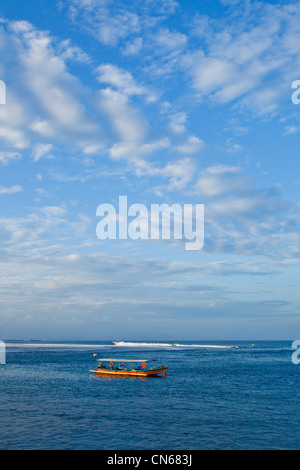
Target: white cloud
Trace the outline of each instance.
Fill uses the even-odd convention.
[[[175,0],[145,0],[145,6],[150,8],[157,13],[165,15],[173,15],[180,7],[180,3]]]
[[[284,129],[284,134],[282,135],[286,136],[289,135],[293,135],[299,132],[300,130],[300,126],[290,125],[292,126],[285,126]]]
[[[156,97],[148,91],[148,90],[145,86],[139,85],[133,77],[131,73],[126,70],[122,69],[115,65],[111,64],[104,64],[99,66],[96,70],[98,82],[106,84],[115,88],[119,91],[129,96],[134,95],[146,95],[148,101],[155,101]]]
[[[180,152],[186,154],[195,154],[203,150],[205,145],[203,141],[197,137],[196,136],[192,136],[187,139],[186,143],[183,144],[178,146],[177,149]]]
[[[177,134],[180,134],[186,132],[186,128],[187,114],[184,112],[178,112],[169,116],[170,121],[170,125],[169,126],[171,130]]]
[[[7,165],[12,161],[17,160],[21,158],[21,154],[17,152],[0,152],[0,161],[3,165]]]
[[[236,103],[260,112],[274,113],[284,85],[279,79],[288,76],[282,69],[292,57],[297,58],[296,44],[297,34],[293,17],[297,9],[269,7],[268,16],[263,5],[259,16],[250,13],[249,22],[242,16],[235,21],[235,29],[230,23],[231,13],[220,19],[220,24],[211,18],[207,19],[206,42],[197,39],[197,31],[194,26],[192,42],[187,34],[161,25],[164,19],[155,17],[154,10],[142,20],[143,5],[134,13],[135,3],[120,3],[93,1],[73,2],[73,8],[84,13],[83,17],[78,16],[77,20],[93,28],[93,34],[99,34],[100,41],[121,47],[123,53],[130,45],[149,54],[139,58],[139,67],[133,67],[144,77],[143,81],[128,69],[111,63],[100,64],[96,70],[96,77],[106,88],[96,92],[84,86],[69,70],[67,61],[74,60],[82,64],[89,63],[89,55],[68,40],[60,42],[26,22],[5,23],[1,28],[0,50],[3,55],[3,67],[6,73],[10,71],[10,55],[15,57],[18,71],[8,92],[8,106],[0,108],[0,138],[4,148],[0,155],[0,163],[5,164],[18,159],[22,151],[26,151],[36,162],[50,155],[57,144],[65,144],[67,148],[74,147],[86,155],[101,154],[115,161],[125,161],[137,177],[153,176],[155,190],[162,194],[166,191],[183,191],[193,185],[193,190],[211,203],[211,214],[228,214],[232,210],[237,216],[248,213],[252,215],[266,196],[256,191],[249,178],[244,176],[239,166],[212,165],[200,173],[195,162],[189,157],[202,151],[205,143],[198,136],[188,134],[187,111],[183,106],[185,81],[177,80],[179,71],[184,71],[197,94],[220,103]],[[155,83],[158,92],[152,93],[148,84],[154,77],[147,77],[147,65],[168,70],[171,79]],[[171,1],[163,4],[155,2],[156,11],[164,9],[168,16],[180,6]],[[154,102],[154,97],[170,93],[176,96],[178,106],[171,102],[170,95]],[[240,151],[241,147],[227,139],[227,151]],[[147,113],[141,102],[140,97],[152,104],[151,113]],[[85,176],[78,177],[79,172],[76,177],[69,176],[67,181],[85,181]],[[232,199],[224,201],[216,200],[223,197]],[[177,86],[174,94],[173,81]]]
[[[68,39],[60,42],[58,46],[58,51],[63,61],[69,60],[80,63],[87,64],[91,62],[91,59],[80,47],[72,45],[70,39]]]
[[[0,137],[6,148],[6,153],[15,150],[23,150],[32,146],[36,138],[40,142],[36,145],[51,145],[53,141],[75,145],[84,148],[87,142],[92,143],[103,143],[104,139],[102,129],[100,115],[97,120],[91,120],[82,100],[86,99],[86,103],[92,103],[90,91],[84,88],[78,79],[69,73],[63,58],[55,49],[56,45],[48,33],[36,30],[30,23],[23,21],[2,24],[0,31],[0,50],[2,62],[5,71],[11,78],[10,85],[7,90],[7,104],[0,107]],[[39,159],[40,148],[38,152],[33,157]],[[40,138],[47,138],[48,142],[42,142]],[[13,68],[11,58],[15,58]]]
[[[65,208],[58,206],[49,206],[41,209],[42,212],[46,215],[52,217],[52,216],[57,217],[62,217],[64,216],[66,212]]]
[[[123,54],[126,56],[131,56],[139,54],[142,50],[143,46],[143,38],[141,37],[136,37],[132,42],[128,42],[125,46],[123,50]]]
[[[90,224],[90,220],[86,215],[79,212],[72,218],[69,211],[66,206],[62,205],[38,207],[30,213],[21,215],[17,214],[13,217],[3,215],[0,219],[1,228],[2,228],[0,235],[2,243],[2,251],[8,254],[21,255],[25,257],[37,256],[46,254],[50,256],[58,250],[62,253],[78,243],[82,243],[82,238],[85,236],[87,228]],[[4,195],[22,191],[22,187],[16,186],[11,188],[2,188]],[[25,213],[25,206],[23,210]]]
[[[110,0],[102,1],[81,2],[77,0],[67,0],[74,20],[84,27],[101,42],[121,48],[124,54],[139,54],[138,58],[140,67],[153,80],[153,76],[168,78],[168,83],[155,81],[162,94],[174,78],[175,85],[178,72],[183,72],[182,91],[190,84],[199,99],[207,99],[220,104],[235,104],[235,109],[251,111],[260,116],[271,116],[278,111],[278,104],[288,93],[288,88],[297,71],[300,73],[299,44],[300,35],[298,29],[297,18],[300,12],[300,6],[297,1],[290,5],[264,3],[250,0],[246,2],[232,0],[222,1],[228,8],[217,18],[202,14],[200,9],[193,17],[189,17],[190,29],[185,22],[172,29],[165,23],[168,18],[184,6],[172,1],[159,2],[152,0],[140,3],[135,0],[115,2]],[[142,93],[141,86],[131,81],[132,77],[126,76],[133,93]]]
[[[178,55],[186,46],[187,44],[187,37],[185,34],[178,32],[172,32],[168,29],[164,28],[155,33],[152,38],[153,42],[158,48],[156,51],[157,54],[165,54],[166,52]]]
[[[172,15],[180,8],[180,4],[174,0],[147,0],[143,2],[135,0],[121,0],[117,2],[110,0],[88,0],[84,1],[78,0],[67,0],[66,3],[69,9],[69,14],[74,22],[80,22],[82,26],[100,42],[107,45],[116,46],[122,46],[125,53],[136,53],[136,47],[139,51],[141,46],[140,39],[148,33],[153,32],[153,28],[162,23],[167,17]],[[130,52],[130,47],[134,48]],[[139,41],[135,42],[138,37]]]
[[[29,138],[26,134],[26,127],[28,124],[28,115],[24,106],[18,98],[17,94],[9,86],[7,89],[7,100],[6,105],[0,107],[0,139],[3,143],[3,146],[10,155],[16,154],[15,150],[22,150],[27,148],[29,144]],[[2,56],[2,60],[4,64],[7,51]],[[0,38],[1,36],[1,25],[0,27]],[[1,51],[1,40],[0,42],[0,53]],[[17,79],[19,79],[18,75]]]
[[[123,159],[135,164],[141,175],[144,170],[147,174],[151,174],[153,172],[151,163],[146,163],[145,158],[150,156],[154,153],[162,149],[168,148],[170,145],[169,139],[165,137],[151,142],[125,141],[120,142],[113,145],[109,151],[110,157],[115,160],[119,160]]]
[[[221,165],[215,165],[217,166],[210,167],[203,171],[195,186],[196,190],[208,197],[223,196],[230,193],[235,194],[235,195],[248,192],[252,189],[252,185],[249,179],[243,175],[242,175],[240,167],[232,167]]]
[[[194,176],[195,172],[195,163],[188,158],[185,158],[177,161],[169,162],[160,172],[160,176],[166,177],[170,179],[169,185],[167,189],[172,190],[181,190],[187,187],[192,180]]]
[[[46,144],[38,143],[34,145],[34,146],[32,154],[32,157],[34,161],[35,163],[43,157],[48,156],[52,149],[53,149],[53,145],[51,144]]]
[[[16,185],[11,187],[6,187],[0,186],[0,196],[2,196],[22,192],[23,189],[22,188],[20,185]]]
[[[119,4],[110,0],[103,1],[95,0],[89,1],[69,0],[69,10],[71,18],[75,21],[79,20],[84,23],[86,29],[96,38],[104,44],[116,46],[120,41],[125,39],[133,34],[138,34],[141,28],[139,16],[134,12],[120,2]],[[113,10],[113,14],[111,14],[111,10]]]
[[[282,97],[287,96],[289,87],[295,73],[300,72],[299,50],[296,46],[299,40],[299,33],[297,27],[297,17],[300,11],[299,2],[292,5],[274,5],[248,1],[248,2],[234,2],[237,7],[233,10],[228,10],[224,16],[216,19],[198,15],[195,19],[193,33],[202,42],[202,47],[195,48],[184,56],[182,63],[187,73],[191,78],[193,86],[201,98],[206,98],[217,103],[240,103],[244,108],[260,115],[271,115],[275,112]]]
[[[128,97],[124,94],[108,88],[99,92],[99,109],[104,112],[110,119],[110,121],[119,139],[127,141],[143,141],[147,133],[148,125],[143,115],[137,110],[131,106]]]

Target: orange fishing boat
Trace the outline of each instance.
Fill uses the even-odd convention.
[[[109,359],[106,358],[102,359],[97,359],[98,365],[95,369],[90,371],[97,375],[120,376],[125,376],[144,377],[165,375],[168,367],[164,366],[156,366],[155,364],[156,360],[145,360],[137,359],[139,360],[129,359]]]

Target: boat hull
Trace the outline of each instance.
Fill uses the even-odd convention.
[[[167,366],[166,368],[157,369],[153,370],[144,370],[130,371],[118,370],[100,369],[90,370],[90,372],[92,372],[96,374],[96,375],[117,376],[124,376],[143,377],[156,376],[165,374],[167,370]]]

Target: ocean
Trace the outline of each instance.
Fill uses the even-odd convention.
[[[300,367],[292,363],[292,342],[256,342],[254,346],[249,342],[191,342],[175,341],[157,342],[149,343],[120,343],[115,345],[110,342],[40,343],[6,343],[6,365],[0,365],[0,450],[6,450],[230,450],[283,449],[295,450],[300,448]],[[163,377],[141,378],[96,376],[88,371],[96,365],[95,353],[100,357],[123,357],[127,359],[157,359],[159,363],[167,365],[170,371]]]

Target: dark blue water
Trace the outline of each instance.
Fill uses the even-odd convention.
[[[300,366],[295,366],[291,360],[291,342],[258,342],[254,348],[248,343],[232,343],[243,347],[239,349],[205,349],[193,347],[131,347],[99,346],[99,348],[27,347],[7,348],[7,364],[0,366],[0,449],[61,449],[170,450],[219,449],[300,449]],[[156,358],[172,370],[166,377],[152,378],[118,378],[96,377],[88,371],[95,366],[94,349],[98,351],[98,357]]]

